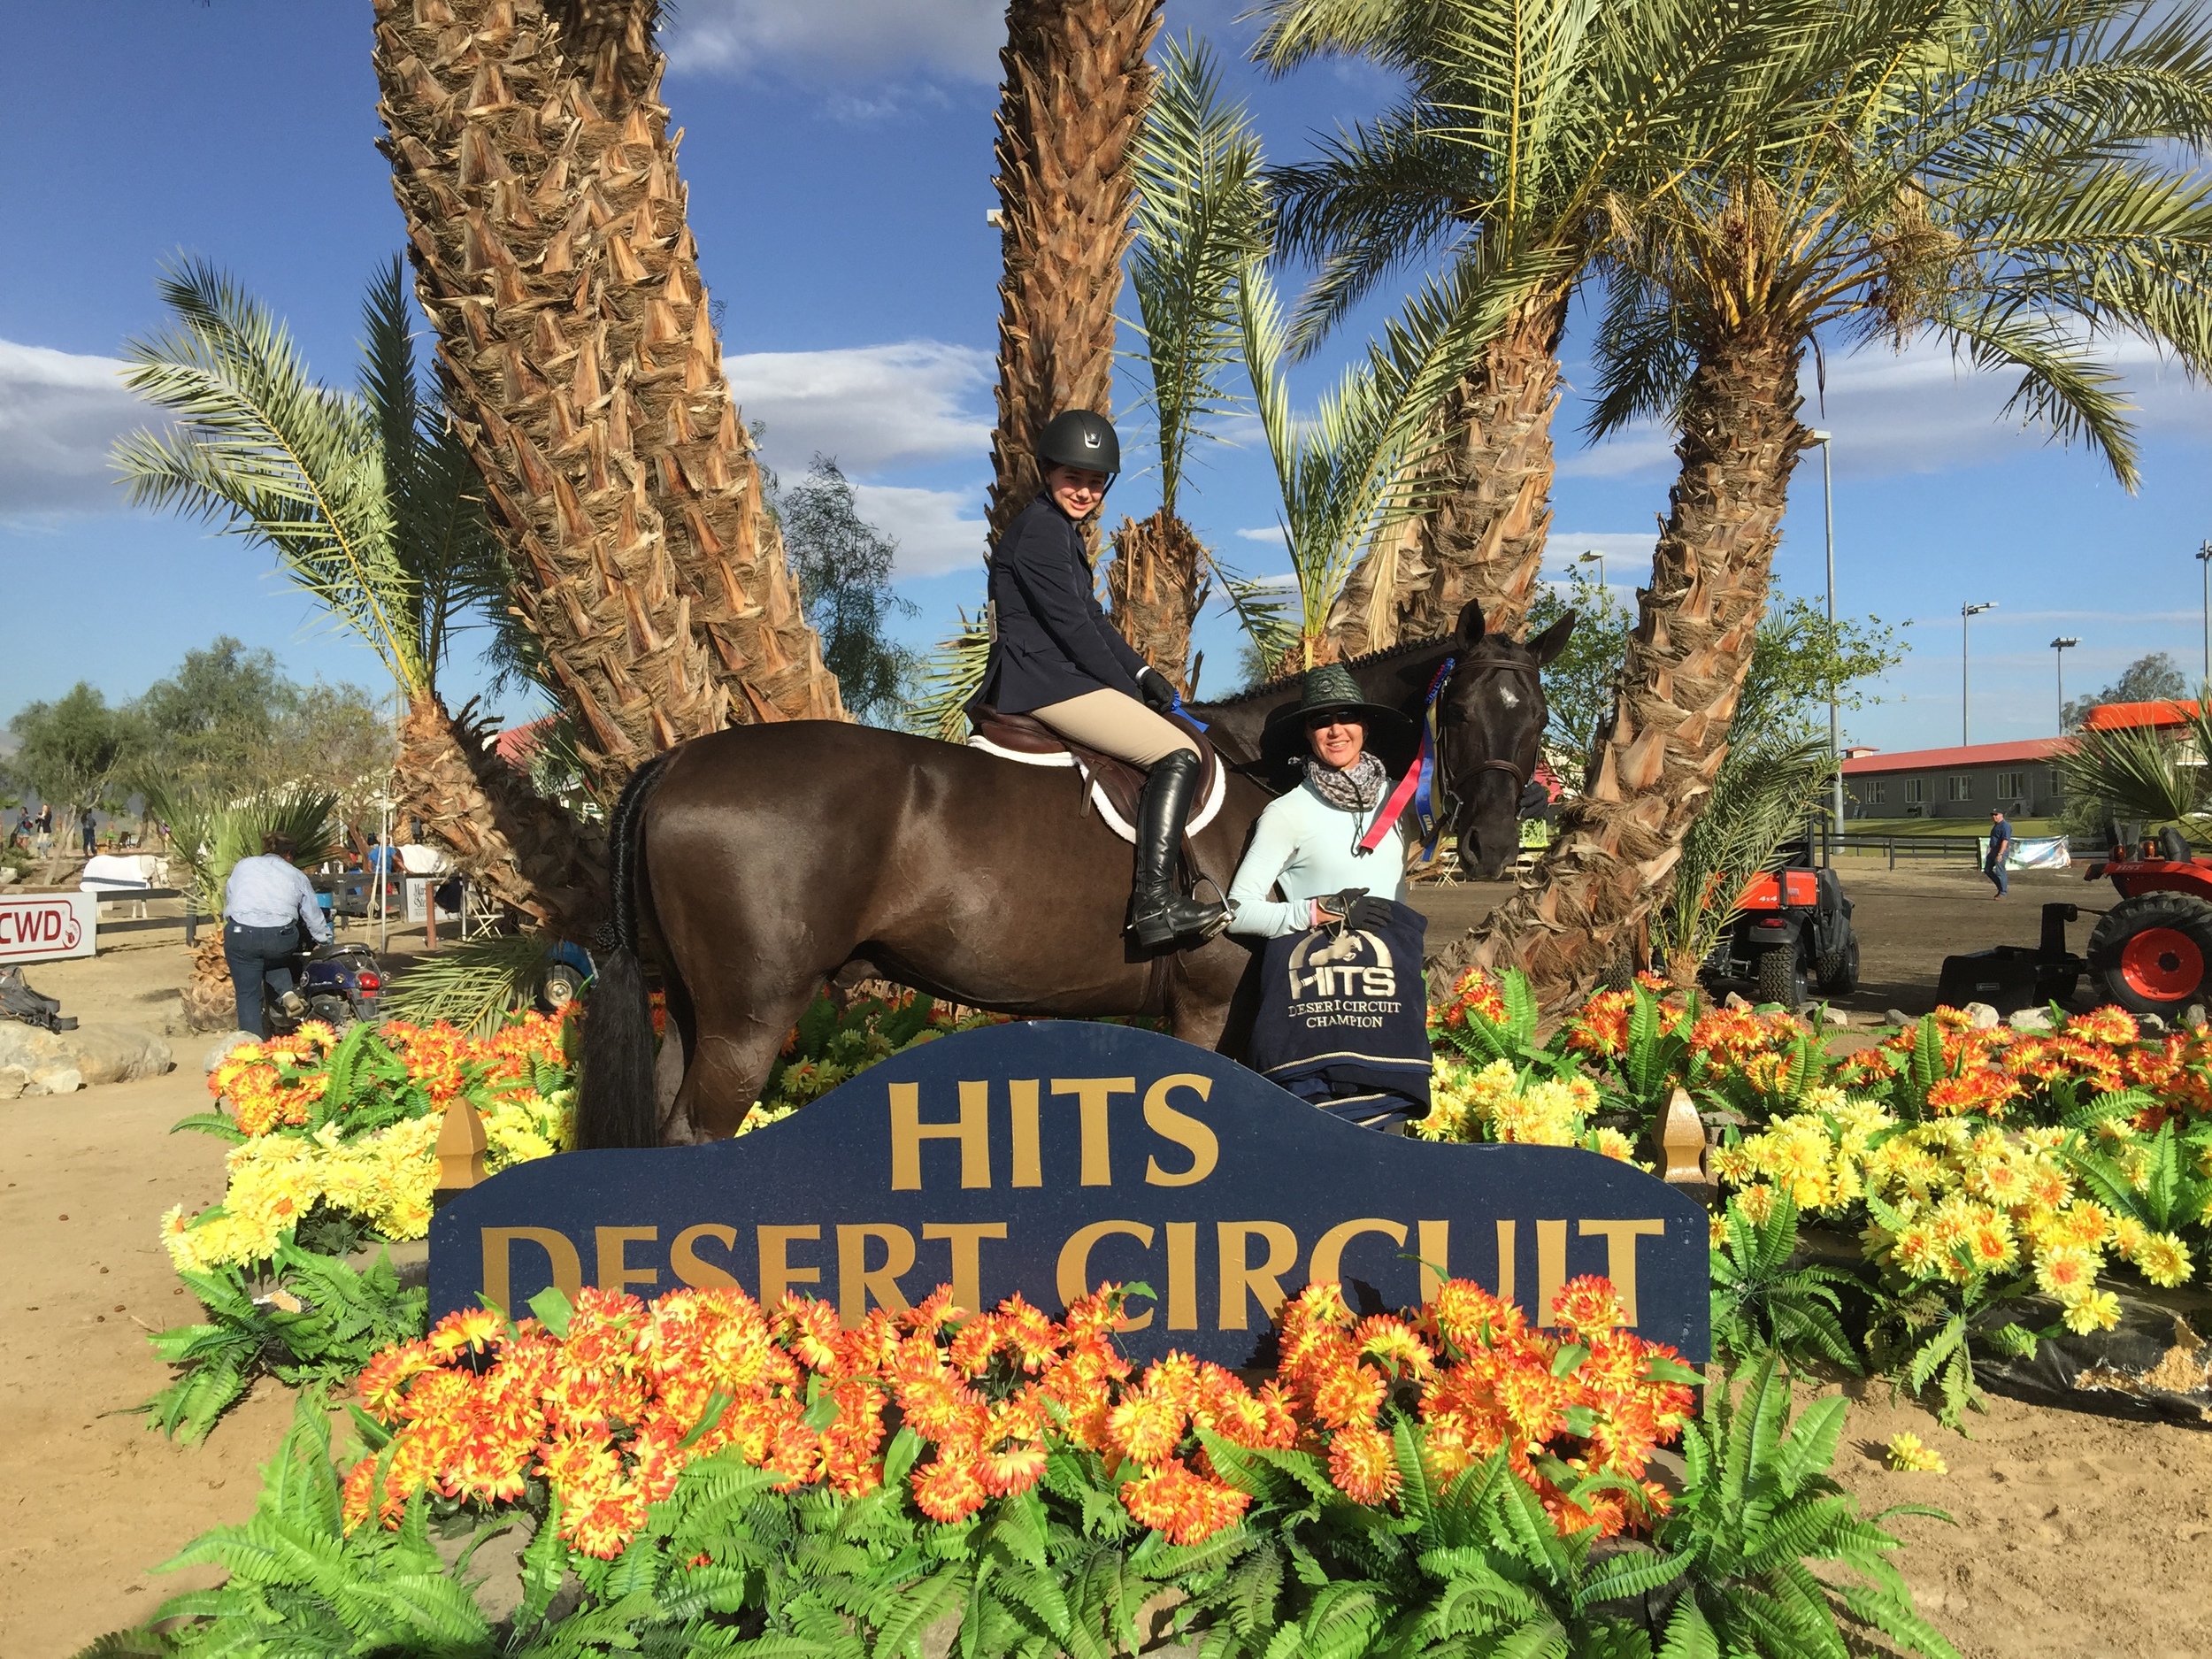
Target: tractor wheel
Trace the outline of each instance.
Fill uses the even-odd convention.
[[[2174,1015],[2202,996],[2208,967],[2212,967],[2212,902],[2185,895],[2162,891],[2123,901],[2099,921],[2089,941],[2086,961],[2101,991],[2110,1001],[2135,1014]]]
[[[1847,996],[1857,992],[1860,976],[1860,945],[1855,933],[1847,936],[1842,947],[1824,957],[1819,965],[1819,984],[1823,993],[1833,996]]]
[[[1761,1005],[1778,1002],[1786,1010],[1793,1011],[1809,999],[1799,948],[1793,946],[1771,948],[1760,954],[1755,968],[1755,1002]]]

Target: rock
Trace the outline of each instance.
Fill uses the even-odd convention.
[[[0,887],[15,883],[19,878],[19,872],[12,866],[0,865]]]
[[[1847,1011],[1831,1007],[1826,1007],[1822,1010],[1822,1018],[1825,1024],[1833,1026],[1847,1026],[1851,1024],[1849,1016]]]
[[[2000,1023],[2001,1017],[1993,1006],[1985,1002],[1975,1002],[1966,1004],[1962,1011],[1967,1014],[1974,1029],[1980,1030],[1994,1029]]]
[[[1739,993],[1731,991],[1724,1000],[1723,1007],[1732,1010],[1743,1010],[1751,1008],[1755,1005]]]
[[[2032,1007],[2017,1010],[2009,1017],[2008,1023],[2013,1029],[2023,1032],[2047,1033],[2054,1029],[2048,1008]]]
[[[48,1082],[45,1093],[73,1093],[83,1087],[161,1075],[174,1067],[169,1045],[157,1036],[134,1027],[102,1024],[57,1033],[13,1021],[0,1021],[0,1068],[21,1069],[35,1085],[23,1092],[36,1093],[42,1080]],[[68,1080],[63,1087],[59,1076],[65,1071]]]
[[[1893,1008],[1886,1010],[1884,1017],[1886,1024],[1901,1027],[1915,1024],[1914,1018],[1897,1009]]]
[[[235,1048],[245,1044],[261,1041],[256,1035],[238,1029],[219,1041],[207,1051],[204,1057],[203,1067],[204,1073],[211,1074],[222,1061]]]
[[[162,1075],[175,1068],[170,1045],[159,1036],[134,1027],[96,1023],[64,1035],[86,1086],[127,1081]]]
[[[2180,1023],[2185,1028],[2194,1031],[2203,1030],[2208,1023],[2207,1009],[2200,1003],[2191,1003],[2183,1011]]]
[[[0,1100],[13,1100],[27,1093],[32,1076],[27,1068],[13,1064],[0,1066]]]
[[[2164,1018],[2155,1013],[2146,1013],[2137,1017],[2138,1028],[2146,1034],[2161,1035],[2167,1033],[2169,1027]]]

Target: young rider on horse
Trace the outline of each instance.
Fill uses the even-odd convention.
[[[1198,749],[1188,734],[1163,717],[1176,701],[1173,687],[1110,626],[1098,603],[1079,524],[1098,511],[1119,462],[1118,438],[1110,421],[1088,411],[1068,411],[1047,425],[1036,445],[1045,488],[1012,522],[992,553],[989,580],[993,635],[985,676],[972,704],[1030,715],[1064,738],[1148,770],[1137,825],[1131,930],[1141,947],[1202,942],[1227,924],[1225,907],[1185,897],[1176,878],[1179,849],[1202,769]]]

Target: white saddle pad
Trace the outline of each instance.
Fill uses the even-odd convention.
[[[1135,827],[1121,816],[1102,788],[1071,752],[1063,750],[1051,754],[1025,754],[1002,747],[979,735],[971,735],[966,743],[994,757],[1027,765],[1052,768],[1079,767],[1102,821],[1124,841],[1134,844]],[[1186,835],[1196,836],[1217,818],[1226,797],[1225,770],[1217,752],[1211,756],[1199,803],[1186,825]]]

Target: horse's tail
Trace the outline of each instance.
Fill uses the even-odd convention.
[[[581,1071],[575,1115],[575,1144],[579,1149],[649,1148],[659,1144],[658,1118],[654,1078],[655,1049],[649,1001],[639,958],[639,906],[647,896],[642,854],[643,810],[671,757],[664,753],[648,761],[632,774],[614,810],[609,824],[611,925],[601,932],[601,950],[583,1023]]]

